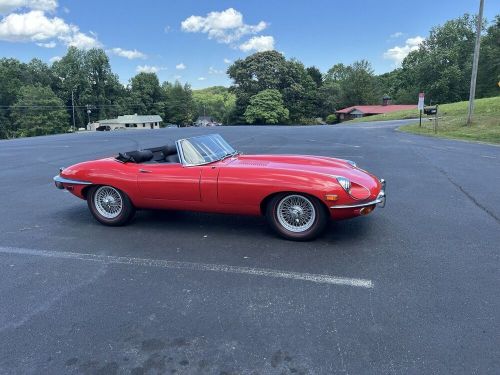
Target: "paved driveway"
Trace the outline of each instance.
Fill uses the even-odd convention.
[[[184,374],[386,374],[460,373],[495,374],[500,373],[500,259],[500,147],[420,137],[394,131],[398,121],[350,125],[294,127],[223,127],[215,129],[244,153],[302,153],[348,158],[388,181],[388,205],[363,218],[331,224],[325,236],[311,243],[294,243],[277,238],[267,227],[263,218],[180,212],[140,212],[130,226],[110,229],[95,223],[83,201],[53,187],[51,179],[60,166],[137,148],[163,144],[170,139],[215,131],[194,128],[64,135],[0,142],[0,374],[36,373],[133,374],[173,373]]]

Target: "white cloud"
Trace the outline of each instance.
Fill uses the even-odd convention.
[[[55,48],[57,44],[55,41],[49,41],[51,42],[43,43],[36,43],[39,47],[48,48]]]
[[[224,74],[224,71],[223,70],[219,70],[211,66],[210,65],[208,72],[210,74]]]
[[[418,50],[419,46],[424,40],[424,38],[420,36],[415,37],[407,39],[404,46],[396,46],[387,50],[382,56],[386,59],[393,60],[395,65],[399,65],[410,52],[413,51]]]
[[[175,75],[172,77],[176,80],[179,80],[183,77],[180,75]]]
[[[178,70],[184,70],[186,69],[186,65],[184,63],[180,63],[178,64],[174,67]]]
[[[253,50],[259,52],[266,51],[274,49],[274,38],[271,36],[255,36],[239,46],[239,49],[245,52],[249,52]]]
[[[18,9],[25,8],[33,10],[53,11],[57,8],[58,4],[57,0],[0,0],[0,14],[6,14],[14,10]]]
[[[164,28],[164,33],[169,33],[171,31],[171,27],[168,25],[167,24]]]
[[[398,38],[404,35],[404,33],[399,31],[397,32],[396,32],[390,35],[390,38],[394,38],[392,39]]]
[[[146,73],[156,73],[160,70],[159,68],[155,66],[145,65],[140,65],[136,67],[136,72],[139,73],[143,72]]]
[[[54,56],[48,60],[50,61],[48,62],[53,63],[61,60],[63,58],[60,56]]]
[[[0,40],[11,41],[40,41],[45,40],[63,35],[68,35],[72,33],[71,26],[65,23],[65,21],[57,17],[51,18],[47,18],[42,11],[35,10],[24,14],[18,14],[14,13],[7,16],[0,21]]]
[[[225,64],[231,64],[232,62],[233,61],[227,58],[223,58],[225,59],[223,60]]]
[[[81,49],[87,50],[93,48],[98,48],[103,46],[94,35],[90,36],[82,32],[78,31],[78,27],[72,25],[73,31],[70,35],[64,36],[59,36],[59,40],[60,39],[65,42],[68,46],[72,46]]]
[[[206,77],[198,77],[199,82],[200,81],[202,81],[206,80]]]
[[[139,73],[143,72],[148,73],[157,73],[160,71],[167,70],[167,68],[166,67],[158,66],[142,65],[140,65],[136,67],[136,72]]]
[[[129,59],[146,59],[147,55],[135,49],[133,50],[128,50],[120,48],[113,48],[107,51],[115,55]]]
[[[214,39],[218,42],[228,44],[238,40],[245,35],[258,33],[267,28],[268,24],[262,20],[256,25],[250,25],[243,23],[243,14],[232,8],[219,12],[216,11],[208,13],[205,17],[193,15],[182,21],[181,26],[182,30],[186,32],[199,32],[207,34],[209,39]]]
[[[50,18],[45,15],[43,11],[37,10],[33,10],[26,13],[13,13],[3,18],[0,22],[0,40],[12,42],[40,42],[55,38],[59,39],[69,46],[73,46],[84,49],[87,49],[101,46],[101,44],[94,35],[90,36],[79,31],[78,26],[66,23],[63,19],[56,17]]]

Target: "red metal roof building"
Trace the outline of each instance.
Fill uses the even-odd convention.
[[[393,105],[389,104],[387,105],[361,105],[349,107],[336,111],[336,114],[339,121],[349,120],[355,118],[373,115],[379,114],[383,114],[402,110],[417,109],[417,105]]]

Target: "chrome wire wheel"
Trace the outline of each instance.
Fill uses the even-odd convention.
[[[112,187],[108,186],[101,186],[95,191],[94,196],[94,205],[98,213],[103,217],[107,219],[114,219],[118,217],[121,213],[123,209],[123,202],[122,197],[119,191]]]
[[[278,221],[282,227],[291,232],[296,233],[300,233],[306,231],[312,227],[316,218],[316,210],[312,202],[307,198],[301,195],[288,195],[281,200],[277,206],[276,211]]]

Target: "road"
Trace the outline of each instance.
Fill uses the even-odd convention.
[[[388,205],[363,218],[331,223],[326,234],[315,242],[299,243],[281,240],[269,230],[263,218],[180,212],[139,212],[131,226],[107,228],[92,219],[85,202],[53,187],[52,180],[59,167],[136,148],[157,146],[178,138],[215,131],[209,128],[196,128],[60,135],[0,142],[0,210],[0,374],[158,374],[500,374],[500,187],[500,147],[416,136],[395,131],[400,121],[350,125],[293,127],[223,127],[215,129],[243,153],[301,153],[347,158],[388,181]],[[366,281],[361,285],[337,283],[338,278]]]

